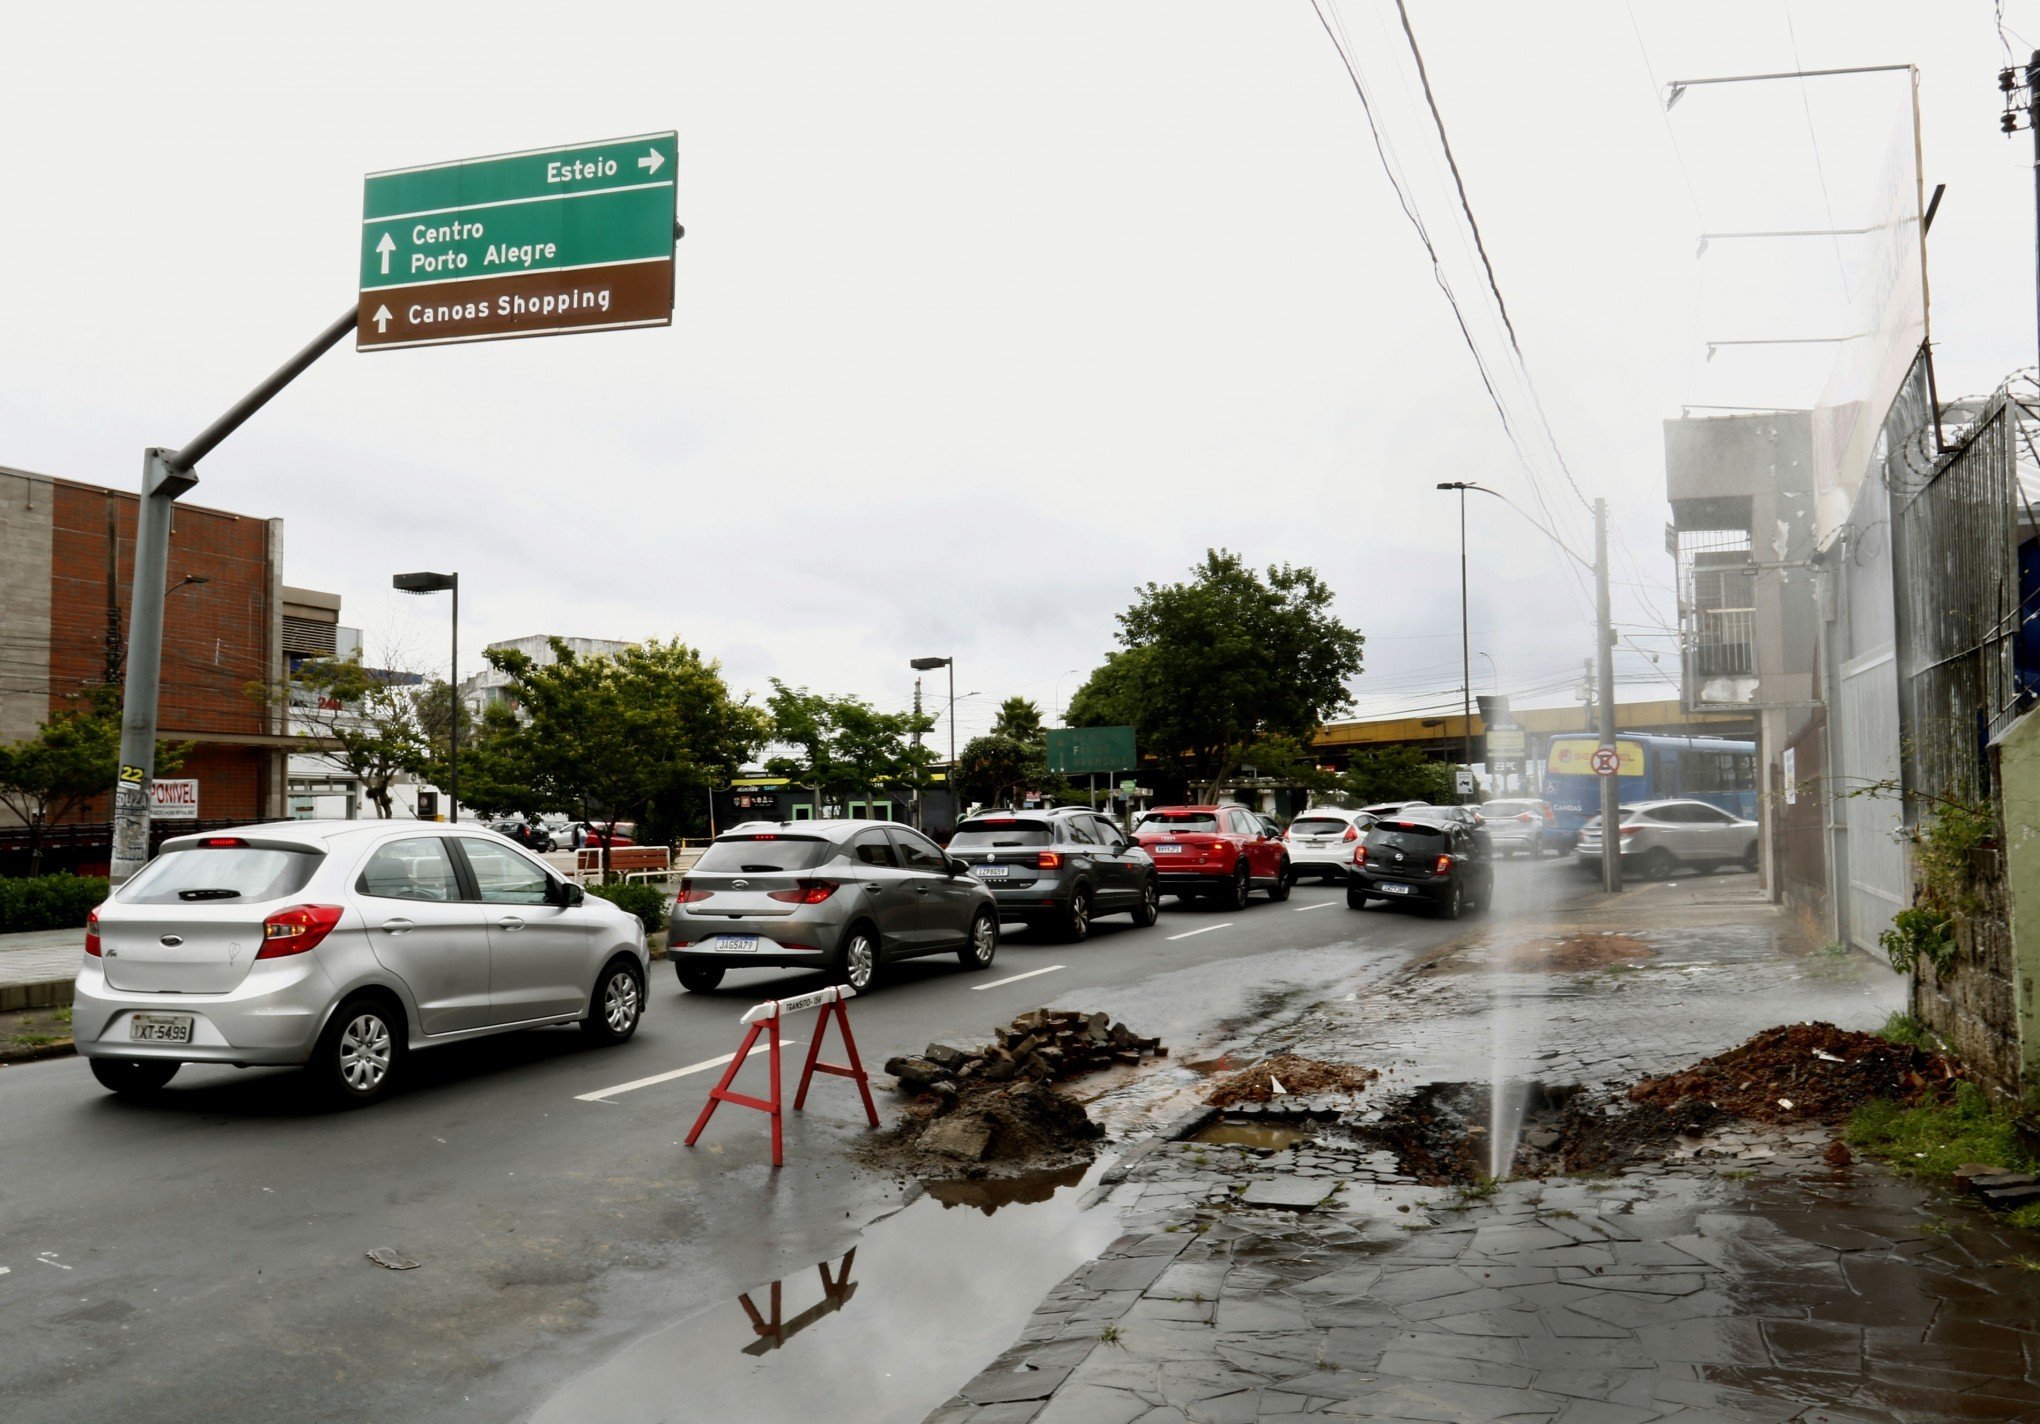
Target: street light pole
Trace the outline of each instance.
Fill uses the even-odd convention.
[[[1470,657],[1465,493],[1472,485],[1468,482],[1440,482],[1437,487],[1442,490],[1457,490],[1459,498],[1459,519],[1462,609],[1462,758],[1467,778],[1471,780],[1470,678]]]
[[[953,657],[923,657],[910,660],[910,667],[917,671],[925,671],[940,667],[948,669],[949,766],[946,781],[952,800],[952,830],[962,811],[960,795],[957,789],[957,771],[955,737],[955,719],[954,662]]]
[[[392,576],[392,588],[412,594],[423,594],[444,591],[451,592],[452,631],[449,682],[450,754],[447,791],[448,797],[447,819],[449,824],[457,822],[459,730],[461,706],[458,690],[458,620],[459,576],[457,572],[447,574],[416,572]]]

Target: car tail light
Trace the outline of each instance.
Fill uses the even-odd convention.
[[[1526,823],[1534,822],[1537,818],[1534,812],[1526,811],[1515,817],[1519,822]]]
[[[1367,861],[1367,851],[1364,844],[1355,847],[1352,859],[1354,865],[1365,865]]]
[[[90,957],[102,957],[102,947],[99,932],[97,911],[89,912],[85,929],[84,954]]]
[[[248,845],[244,839],[237,837],[207,837],[201,839],[198,843],[199,848],[244,848]]]
[[[1039,869],[1056,869],[1062,865],[1063,857],[1059,852],[1051,851],[1043,851],[1038,853],[1035,866]]]
[[[1342,840],[1348,842],[1356,841],[1359,838],[1357,828],[1349,824],[1346,828],[1342,836]]]
[[[1433,873],[1441,875],[1450,873],[1454,864],[1454,857],[1448,854],[1438,856]]]
[[[804,879],[796,882],[795,888],[768,892],[768,898],[785,903],[811,905],[822,903],[831,897],[838,887],[835,881]]]
[[[264,944],[255,957],[259,960],[280,958],[306,952],[314,948],[325,939],[344,915],[343,906],[308,904],[291,907],[271,914],[263,923]]]
[[[697,887],[691,880],[682,878],[675,903],[682,904],[696,903],[711,897],[714,891]]]
[[[1637,833],[1642,827],[1636,825],[1618,826],[1618,833],[1620,837],[1625,838],[1629,837]]]

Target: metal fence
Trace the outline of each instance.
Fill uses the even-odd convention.
[[[1893,529],[1899,603],[1900,667],[1906,700],[1905,785],[1914,800],[1943,796],[1980,798],[1992,790],[1987,746],[2023,708],[2014,652],[2023,610],[2018,551],[2023,500],[2018,477],[2022,408],[2003,388],[1979,405],[1952,452],[1929,463],[1918,458],[1893,460]]]

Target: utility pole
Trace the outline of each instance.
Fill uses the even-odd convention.
[[[1470,481],[1439,482],[1437,489],[1458,491],[1459,515],[1462,633],[1462,766],[1467,777],[1471,780],[1470,673],[1470,653],[1468,607],[1468,578],[1466,506],[1465,494],[1469,488],[1482,488]],[[1459,780],[1455,775],[1455,797]]]
[[[351,302],[345,313],[300,352],[180,450],[146,449],[137,524],[119,764],[115,789],[110,879],[117,886],[141,869],[149,858],[149,801],[155,753],[169,543],[174,501],[199,483],[195,468],[199,461],[358,324],[358,307]]]
[[[922,678],[917,675],[914,685],[913,709],[914,719],[913,745],[914,749],[915,785],[914,823],[917,830],[923,827],[922,797],[925,769],[920,757],[923,740],[923,733],[921,721],[923,710],[922,689]]]
[[[1595,499],[1595,530],[1596,624],[1598,663],[1599,746],[1617,754],[1613,661],[1614,641],[1609,583],[1608,516],[1605,499]],[[1603,891],[1620,894],[1622,887],[1618,825],[1619,775],[1599,775],[1600,786]]]

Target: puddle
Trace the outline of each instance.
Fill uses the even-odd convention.
[[[1095,1166],[1016,1180],[944,1183],[947,1199],[933,1190],[866,1230],[847,1254],[810,1265],[640,1339],[563,1387],[530,1415],[535,1424],[575,1424],[598,1417],[608,1424],[654,1424],[659,1421],[825,1418],[836,1424],[886,1424],[922,1417],[947,1399],[1020,1334],[1039,1300],[1076,1267],[1097,1257],[1119,1233],[1117,1213],[1105,1205],[1085,1211],[1078,1206],[1104,1168]]]
[[[928,1195],[946,1207],[972,1207],[988,1216],[1003,1207],[1049,1201],[1059,1189],[1080,1185],[1089,1169],[1087,1164],[1078,1163],[1063,1168],[1049,1169],[1000,1178],[939,1180],[925,1183]]]
[[[1185,1139],[1189,1142],[1215,1145],[1238,1146],[1267,1151],[1277,1151],[1303,1142],[1315,1140],[1319,1135],[1318,1129],[1310,1127],[1231,1121],[1222,1119],[1206,1126]]]

